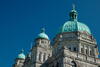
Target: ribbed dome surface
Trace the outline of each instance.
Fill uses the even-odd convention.
[[[60,32],[60,33],[65,32],[75,32],[79,31],[80,32],[84,32],[90,34],[91,34],[90,30],[87,25],[83,24],[85,23],[78,22],[77,18],[78,14],[78,13],[75,9],[75,5],[73,5],[73,8],[69,14],[70,18],[70,20],[64,23],[65,24],[61,27]]]
[[[77,21],[68,21],[66,22],[65,22],[63,26],[61,28],[60,33],[65,32],[75,32],[76,31],[85,32],[89,34],[91,34],[90,30],[87,25],[84,24]]]

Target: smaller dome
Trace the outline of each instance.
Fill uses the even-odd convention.
[[[47,34],[45,33],[45,29],[43,29],[45,28],[41,29],[41,33],[37,35],[39,36],[36,38],[42,38],[50,40],[49,39],[49,38]]]
[[[20,54],[19,53],[17,58],[21,59],[25,59],[25,54],[23,53],[23,49]]]

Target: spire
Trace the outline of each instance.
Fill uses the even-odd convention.
[[[22,47],[21,53],[24,53],[24,49]]]
[[[41,33],[45,33],[45,28],[42,28],[41,31]]]
[[[75,10],[75,4],[72,5],[72,10]]]
[[[75,4],[73,4],[72,7],[72,9],[70,13],[69,12],[70,20],[73,21],[77,20],[77,16],[78,14],[76,10],[75,9]]]

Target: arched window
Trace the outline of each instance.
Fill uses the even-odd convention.
[[[69,50],[71,50],[71,47],[69,47]]]
[[[46,59],[46,53],[44,53],[43,57],[43,61],[47,60]]]
[[[81,53],[84,53],[84,51],[82,47],[81,49]]]
[[[92,51],[90,49],[90,55],[92,55]]]
[[[72,66],[73,67],[77,67],[76,63],[73,61],[71,62]]]
[[[74,46],[73,51],[77,51],[77,48],[75,47]]]
[[[39,56],[39,61],[41,61],[42,53],[40,51]]]

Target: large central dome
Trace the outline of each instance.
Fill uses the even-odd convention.
[[[78,22],[77,17],[78,14],[76,10],[74,9],[76,8],[73,8],[70,13],[69,16],[70,14],[70,20],[64,23],[60,30],[60,33],[67,32],[77,32],[75,31],[84,32],[90,34],[91,34],[90,30],[87,25],[83,24],[85,23]]]
[[[87,25],[84,24],[80,22],[76,21],[69,21],[65,22],[60,31],[61,33],[64,32],[73,32],[77,31],[81,32],[85,32],[89,34],[91,34],[90,30]]]

